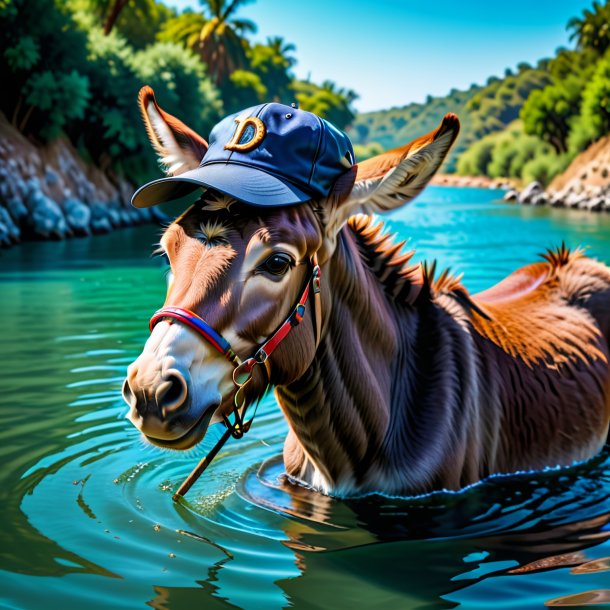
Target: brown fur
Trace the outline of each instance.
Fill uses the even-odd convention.
[[[380,491],[397,494],[420,493],[442,488],[458,489],[489,475],[568,464],[593,456],[606,442],[610,417],[610,268],[563,247],[545,254],[542,261],[519,269],[493,288],[471,296],[458,277],[436,271],[435,265],[412,265],[412,253],[402,253],[403,242],[395,243],[370,216],[354,213],[394,209],[419,194],[441,163],[458,132],[458,118],[448,114],[437,130],[401,148],[355,166],[342,177],[327,200],[280,208],[252,208],[239,203],[219,205],[223,198],[211,192],[169,228],[162,241],[175,274],[165,303],[194,310],[221,333],[230,332],[234,349],[244,359],[286,319],[301,292],[315,253],[322,264],[322,334],[317,346],[311,300],[303,320],[270,356],[267,369],[256,368],[254,383],[248,386],[249,398],[254,401],[271,383],[290,428],[283,450],[288,474],[329,494],[351,494]],[[132,367],[126,393],[136,423],[146,432],[148,416],[161,427],[168,442],[188,435],[199,405],[171,405],[168,418],[150,398],[142,405],[137,396],[156,396],[157,388],[141,387],[164,369],[153,348]],[[294,265],[280,278],[261,272],[262,263],[280,243],[293,253]],[[173,130],[174,122],[158,109],[166,123],[155,137]],[[190,152],[183,159],[177,146],[178,162],[188,165]]]

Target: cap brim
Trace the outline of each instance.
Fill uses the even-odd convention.
[[[233,163],[210,163],[177,176],[158,179],[141,187],[134,193],[131,203],[135,208],[144,208],[153,206],[182,197],[200,188],[213,188],[248,204],[264,207],[295,204],[310,200],[313,196],[306,193],[292,184],[264,171],[249,166]]]

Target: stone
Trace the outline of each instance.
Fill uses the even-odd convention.
[[[0,220],[0,248],[6,248],[10,247],[13,243],[10,237],[10,232],[7,226]]]
[[[570,192],[565,199],[565,207],[572,208],[577,208],[580,204],[583,199],[583,197],[580,193]]]
[[[604,197],[599,196],[593,197],[585,200],[582,204],[582,208],[591,211],[597,212],[601,211],[604,207],[605,201]]]
[[[26,202],[29,212],[24,219],[25,226],[30,234],[35,237],[46,239],[63,239],[70,233],[69,228],[60,206],[54,201],[48,197],[40,190],[31,186]],[[32,178],[29,182],[36,180]]]
[[[148,223],[153,220],[150,208],[133,208],[133,210],[137,215],[140,219],[140,222],[144,223]]]
[[[28,211],[24,203],[23,199],[19,196],[13,196],[8,199],[6,203],[6,207],[11,216],[16,224],[20,225],[28,214]]]
[[[106,206],[108,218],[113,226],[113,227],[117,228],[123,225],[121,216],[120,212],[117,208],[113,207]]]
[[[91,210],[84,203],[73,197],[69,197],[64,202],[64,211],[67,223],[75,235],[84,236],[91,234],[90,224],[91,222]]]
[[[544,192],[540,192],[535,194],[531,197],[530,204],[534,206],[540,206],[548,204],[549,200],[549,199],[548,195]]]
[[[538,181],[533,181],[527,186],[521,192],[518,198],[518,202],[524,204],[530,203],[534,196],[542,192],[543,191],[542,186]]]
[[[48,186],[52,187],[59,183],[60,179],[57,173],[51,168],[47,168],[45,171],[44,180]]]
[[[90,224],[91,228],[94,233],[107,233],[111,231],[113,227],[108,215],[107,207],[100,202],[96,202],[91,205],[91,222]]]
[[[19,228],[15,223],[12,218],[7,209],[1,206],[0,207],[0,223],[2,223],[6,229],[11,243],[19,243],[21,236],[21,232]]]
[[[123,226],[131,226],[133,223],[132,219],[129,213],[126,209],[125,210],[124,208],[119,211]]]
[[[517,201],[519,196],[518,190],[512,189],[506,192],[503,197],[503,201],[511,202],[513,201]]]

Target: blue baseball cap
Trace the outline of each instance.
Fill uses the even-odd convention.
[[[132,205],[139,208],[149,207],[185,196],[201,187],[215,189],[246,203],[259,206],[274,206],[294,204],[328,195],[337,179],[355,163],[353,148],[348,136],[329,122],[309,112],[278,103],[268,103],[252,107],[224,118],[212,129],[208,150],[197,168],[175,176],[158,179],[139,188],[132,197]]]

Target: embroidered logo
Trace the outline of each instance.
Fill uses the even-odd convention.
[[[233,135],[229,141],[224,147],[224,149],[241,152],[247,152],[257,147],[263,139],[266,133],[265,125],[258,117],[248,117],[244,119],[236,118],[237,127]]]

